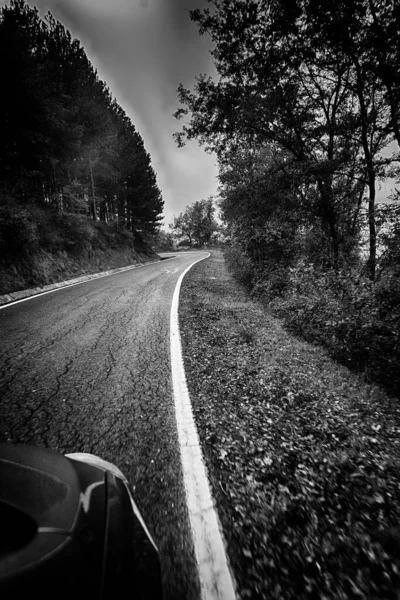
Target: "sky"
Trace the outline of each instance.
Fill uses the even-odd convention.
[[[42,16],[49,11],[81,42],[89,59],[129,117],[144,140],[144,145],[150,156],[164,200],[164,227],[166,228],[178,214],[195,201],[215,194],[218,187],[216,157],[208,155],[194,140],[181,149],[177,147],[172,135],[182,126],[172,115],[179,107],[177,88],[181,81],[186,87],[193,87],[195,76],[201,73],[215,74],[212,59],[209,53],[211,45],[207,36],[199,36],[196,25],[190,21],[188,10],[207,6],[206,0],[27,0],[28,4],[37,7]],[[8,3],[0,0],[0,6]]]

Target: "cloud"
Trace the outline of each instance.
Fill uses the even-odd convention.
[[[95,12],[102,15],[102,17],[107,17],[111,15],[117,15],[120,19],[127,15],[130,15],[140,9],[149,9],[153,3],[151,0],[67,0],[60,0],[52,2],[51,0],[47,0],[47,4],[51,5],[57,8],[59,5],[64,6],[68,3],[71,7],[71,11],[83,11],[92,14]]]

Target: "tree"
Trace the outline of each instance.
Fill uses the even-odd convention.
[[[399,142],[398,99],[394,93],[394,85],[396,74],[389,80],[383,67],[383,55],[389,60],[390,43],[394,41],[393,37],[389,41],[382,38],[382,26],[378,37],[377,32],[386,20],[386,28],[388,32],[393,29],[391,25],[397,11],[389,10],[391,3],[385,2],[379,4],[372,0],[354,0],[344,3],[338,3],[334,10],[330,12],[328,19],[322,11],[322,3],[317,0],[309,0],[304,13],[308,18],[309,26],[312,31],[314,43],[325,51],[338,53],[349,66],[349,85],[356,102],[358,126],[356,132],[364,155],[365,177],[369,191],[368,208],[369,248],[369,274],[371,279],[375,280],[376,262],[376,219],[375,214],[376,192],[376,183],[378,176],[384,174],[379,153],[395,137]],[[393,72],[399,71],[399,61]]]
[[[203,75],[198,78],[193,93],[179,86],[179,98],[184,107],[177,111],[175,117],[190,116],[190,120],[175,137],[181,146],[187,139],[196,138],[221,157],[233,147],[252,144],[259,148],[267,146],[288,153],[287,163],[304,174],[302,178],[310,193],[308,198],[298,197],[314,213],[330,243],[332,264],[338,270],[348,243],[346,232],[358,228],[365,185],[369,187],[368,217],[370,236],[370,278],[374,279],[376,256],[375,214],[375,183],[383,168],[379,153],[393,137],[386,97],[382,87],[365,68],[366,54],[358,39],[352,40],[353,24],[363,13],[359,11],[352,15],[343,2],[323,11],[321,1],[316,18],[318,0],[283,2],[279,0],[257,1],[215,0],[213,13],[209,9],[192,11],[192,19],[197,22],[201,33],[209,33],[214,43],[213,54],[219,75],[217,83]],[[349,34],[342,36],[340,27]]]
[[[43,100],[46,96],[48,87],[45,79],[43,67],[44,31],[37,9],[31,8],[21,0],[15,0],[8,6],[3,7],[1,12],[0,31],[0,49],[2,56],[9,56],[2,64],[2,83],[7,93],[3,94],[2,103],[2,141],[0,149],[0,169],[1,179],[9,190],[17,189],[20,195],[27,199],[38,198],[41,193],[41,179],[40,175],[46,143],[46,139],[42,132],[48,129],[49,121]]]
[[[213,233],[217,231],[218,225],[214,217],[215,209],[213,198],[211,197],[206,200],[200,200],[187,207],[186,210],[178,215],[170,226],[174,234],[181,242],[185,242],[190,246],[202,246],[210,243]]]
[[[157,252],[166,252],[175,250],[175,244],[173,234],[160,229],[154,234],[149,237],[149,242],[153,249]]]
[[[2,142],[0,149],[0,166],[1,192],[6,192],[23,204],[32,203],[63,211],[77,211],[107,221],[117,222],[140,235],[144,232],[154,232],[160,223],[163,202],[149,154],[145,150],[143,140],[125,113],[113,98],[107,86],[98,76],[78,40],[73,40],[69,32],[48,13],[44,20],[40,19],[38,11],[29,7],[24,0],[13,0],[0,10],[0,49],[11,58],[3,63],[2,83],[7,92],[4,96],[1,116]]]
[[[288,153],[282,153],[280,157],[270,148],[248,148],[244,147],[231,153],[228,161],[220,166],[220,188],[222,217],[235,241],[248,255],[257,269],[268,271],[290,265],[295,255],[295,247],[296,233],[307,225],[307,213],[303,210],[298,198],[301,192],[301,180],[297,171],[284,163]]]
[[[177,117],[192,112],[190,127],[184,127],[183,136],[198,137],[216,150],[220,158],[233,145],[254,145],[259,148],[268,145],[272,148],[287,150],[290,162],[302,163],[304,172],[319,190],[319,202],[315,209],[332,243],[334,262],[338,264],[340,249],[340,236],[334,202],[332,169],[341,162],[342,148],[336,134],[341,109],[345,102],[345,80],[334,63],[327,66],[320,64],[310,73],[298,58],[298,47],[295,52],[293,39],[284,45],[280,42],[277,54],[273,20],[265,3],[235,3],[234,10],[231,2],[218,2],[216,13],[194,11],[191,16],[200,24],[201,31],[209,31],[217,44],[213,52],[220,75],[218,83],[199,77],[194,95],[180,87],[180,99],[188,107],[177,112]],[[182,142],[182,134],[177,140]]]

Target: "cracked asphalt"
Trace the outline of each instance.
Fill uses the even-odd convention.
[[[49,447],[62,452],[91,452],[116,464],[127,476],[142,514],[160,549],[166,600],[194,600],[199,598],[199,589],[184,493],[171,383],[169,323],[171,302],[176,282],[183,270],[203,253],[183,254],[175,258],[59,290],[0,310],[0,440]]]

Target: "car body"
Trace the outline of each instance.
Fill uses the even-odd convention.
[[[5,599],[24,597],[28,594],[38,595],[41,600],[67,598],[105,599],[124,597],[129,590],[129,596],[136,599],[159,600],[162,596],[161,571],[158,551],[134,501],[126,478],[116,466],[93,455],[79,453],[64,456],[50,450],[22,445],[0,444],[0,596]]]

